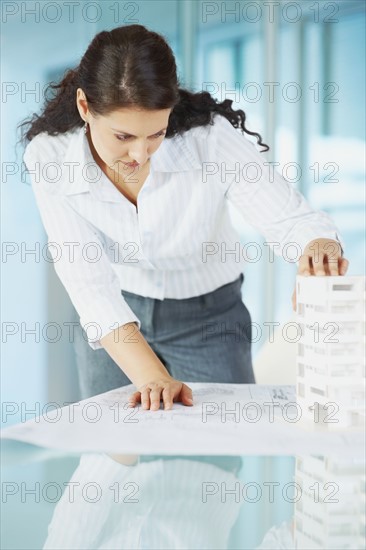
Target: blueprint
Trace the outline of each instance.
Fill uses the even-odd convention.
[[[303,424],[301,408],[296,404],[295,386],[273,386],[249,384],[188,383],[193,391],[194,404],[190,407],[175,402],[172,409],[166,411],[161,407],[158,411],[143,410],[141,406],[129,407],[128,398],[135,389],[133,385],[125,386],[85,400],[62,407],[49,407],[39,416],[3,429],[0,437],[29,443],[43,447],[74,452],[93,452],[98,451],[129,454],[180,455],[289,455],[309,453],[329,454],[333,452],[344,454],[363,453],[364,443],[364,430],[332,430],[316,425]]]

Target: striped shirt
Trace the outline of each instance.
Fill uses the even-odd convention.
[[[79,464],[68,483],[64,483],[66,489],[54,509],[43,550],[78,549],[139,550],[207,549],[215,550],[229,547],[229,537],[243,504],[242,495],[239,499],[240,480],[235,474],[202,460],[200,456],[195,460],[181,456],[171,461],[159,456],[148,462],[137,461],[136,465],[128,466],[114,461],[108,454],[89,453],[81,455]],[[221,495],[222,487],[227,488],[224,499]]]
[[[308,242],[319,237],[339,240],[338,231],[329,215],[322,211],[314,211],[299,192],[276,171],[249,139],[223,116],[215,115],[212,124],[191,129],[182,135],[164,139],[150,159],[150,172],[138,195],[137,207],[118,191],[94,160],[82,127],[54,136],[41,132],[27,145],[23,159],[30,174],[32,187],[48,239],[48,248],[55,270],[80,317],[80,324],[87,332],[89,344],[94,350],[101,348],[100,339],[119,326],[132,322],[141,323],[124,299],[120,289],[160,300],[167,298],[182,299],[202,295],[235,280],[244,269],[243,247],[230,215],[230,205],[237,209],[243,219],[264,236],[269,247],[279,256],[284,246],[294,243],[301,251]]]

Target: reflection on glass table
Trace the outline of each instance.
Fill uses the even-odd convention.
[[[365,500],[365,466],[363,458],[343,458],[316,456],[277,457],[265,456],[173,456],[115,455],[104,453],[65,454],[14,442],[3,442],[2,456],[3,464],[2,500],[4,527],[2,537],[2,548],[85,549],[243,549],[360,549],[365,547],[363,507]]]

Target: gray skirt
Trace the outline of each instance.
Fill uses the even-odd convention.
[[[185,382],[250,383],[255,383],[251,354],[251,316],[242,300],[241,289],[244,278],[242,273],[236,280],[206,294],[186,299],[175,299],[167,298],[162,300],[141,296],[122,290],[122,295],[141,322],[141,332],[173,378]],[[86,335],[80,325],[74,332],[74,347],[80,388],[81,400],[132,383],[129,379],[104,349],[93,350],[88,343]],[[74,309],[75,319],[79,320],[79,316]]]

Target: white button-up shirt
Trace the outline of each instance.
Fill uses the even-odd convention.
[[[150,160],[150,172],[138,195],[137,207],[119,192],[93,159],[87,138],[81,127],[53,137],[43,131],[27,145],[23,158],[31,177],[31,182],[43,224],[48,237],[48,247],[57,273],[80,317],[80,323],[86,331],[91,349],[101,349],[100,339],[117,327],[133,321],[141,327],[140,321],[123,298],[121,289],[147,297],[184,299],[208,293],[236,279],[243,270],[243,248],[230,217],[229,202],[241,213],[244,219],[263,235],[268,243],[280,243],[271,246],[278,255],[287,243],[296,243],[302,250],[309,241],[321,237],[339,240],[336,226],[325,212],[312,210],[302,195],[277,172],[273,170],[254,144],[221,115],[215,115],[212,124],[191,129],[180,136],[165,138]]]
[[[210,490],[221,483],[233,488],[240,479],[232,472],[210,463],[183,457],[174,457],[170,460],[160,456],[150,461],[140,461],[135,465],[128,466],[114,461],[108,454],[87,453],[82,455],[78,465],[54,509],[43,550],[71,549],[75,550],[91,548],[114,550],[138,550],[155,548],[163,550],[204,548],[209,549],[228,548],[230,533],[239,515],[243,502],[232,495],[224,499]],[[97,488],[97,499],[90,495]],[[86,489],[91,485],[95,486],[88,494]]]

